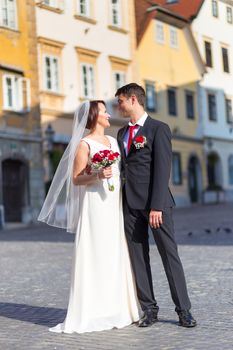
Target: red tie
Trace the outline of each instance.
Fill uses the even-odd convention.
[[[131,144],[132,144],[133,137],[133,133],[134,129],[136,129],[138,127],[137,123],[136,125],[130,126],[129,127],[129,135],[127,147],[128,152],[129,152]]]

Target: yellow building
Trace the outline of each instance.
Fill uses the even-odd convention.
[[[43,180],[42,154],[41,150],[40,115],[38,89],[37,46],[35,19],[35,5],[33,0],[20,1],[12,0],[10,1],[0,1],[0,215],[0,227],[4,222],[22,222],[27,223],[36,220],[43,196],[44,196]]]
[[[178,206],[187,205],[191,202],[200,202],[202,198],[202,191],[206,183],[205,162],[203,150],[203,142],[199,128],[198,95],[198,84],[205,72],[205,67],[201,59],[190,28],[188,19],[171,11],[159,5],[149,6],[147,1],[135,1],[137,25],[137,61],[140,73],[140,82],[145,88],[147,95],[147,109],[151,117],[164,121],[170,126],[173,136],[173,152],[171,181],[171,189],[175,197]]]

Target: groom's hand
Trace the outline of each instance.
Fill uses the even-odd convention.
[[[163,223],[162,218],[162,211],[158,211],[153,209],[151,209],[149,216],[149,223],[152,229],[153,227],[154,229],[159,228],[162,223]]]

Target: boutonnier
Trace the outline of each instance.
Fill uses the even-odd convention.
[[[144,148],[147,142],[147,140],[145,136],[137,136],[134,141],[134,143],[133,141],[135,147],[137,148],[135,149],[139,149]]]

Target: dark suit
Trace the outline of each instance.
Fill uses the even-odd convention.
[[[149,214],[151,209],[162,211],[163,224],[157,229],[152,229],[155,241],[162,260],[169,284],[171,292],[172,298],[176,306],[176,311],[185,310],[189,310],[191,306],[187,292],[186,284],[182,265],[178,254],[177,247],[174,237],[174,231],[172,217],[172,208],[175,204],[174,200],[168,186],[170,174],[172,152],[171,143],[171,133],[169,127],[164,123],[153,119],[148,116],[143,126],[139,128],[135,137],[140,136],[146,136],[146,146],[137,150],[133,142],[126,157],[123,143],[123,139],[128,126],[127,125],[118,132],[118,141],[122,156],[121,178],[123,191],[123,201],[125,229],[131,261],[135,276],[139,301],[143,310],[150,308],[157,308],[153,290],[149,256],[148,227]]]

